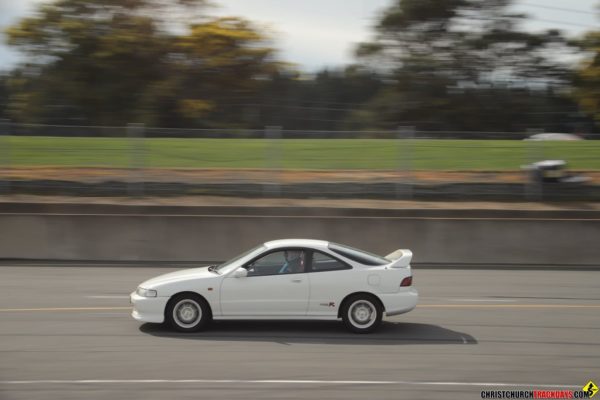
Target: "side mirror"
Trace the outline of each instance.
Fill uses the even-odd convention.
[[[234,276],[236,278],[244,278],[248,276],[248,271],[244,268],[239,268],[235,271]]]

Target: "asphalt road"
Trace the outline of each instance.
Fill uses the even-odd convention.
[[[348,334],[338,322],[218,322],[207,332],[189,335],[175,334],[160,326],[140,325],[129,316],[128,293],[142,281],[169,269],[150,268],[48,267],[0,266],[0,399],[266,399],[480,399],[481,390],[578,389],[590,380],[600,383],[600,271],[414,270],[415,282],[421,293],[421,303],[414,312],[387,319],[375,335]]]

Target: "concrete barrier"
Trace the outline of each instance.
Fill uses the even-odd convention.
[[[527,211],[521,212],[462,210],[378,210],[216,207],[88,206],[83,205],[59,206],[29,206],[4,204],[0,210],[0,259],[46,260],[133,261],[166,261],[179,262],[224,260],[259,243],[273,239],[298,237],[330,240],[351,245],[380,254],[386,254],[398,248],[410,248],[414,253],[414,263],[465,266],[480,264],[510,265],[517,264],[599,266],[600,262],[600,212]]]

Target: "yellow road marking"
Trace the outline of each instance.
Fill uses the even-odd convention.
[[[417,306],[417,308],[464,308],[487,309],[525,309],[529,308],[534,309],[573,308],[600,308],[600,304],[422,304]],[[0,312],[41,312],[96,311],[106,311],[131,310],[133,307],[57,307],[55,308],[12,308],[0,309]]]
[[[600,305],[586,304],[424,304],[420,305],[417,305],[417,308],[600,308]]]
[[[101,311],[124,310],[131,310],[133,307],[69,307],[65,308],[16,308],[0,309],[0,312],[15,312],[38,311]]]

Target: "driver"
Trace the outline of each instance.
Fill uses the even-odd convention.
[[[303,259],[304,253],[300,250],[288,250],[284,252],[286,261],[279,271],[280,274],[289,273],[299,273],[304,272],[304,257]]]

